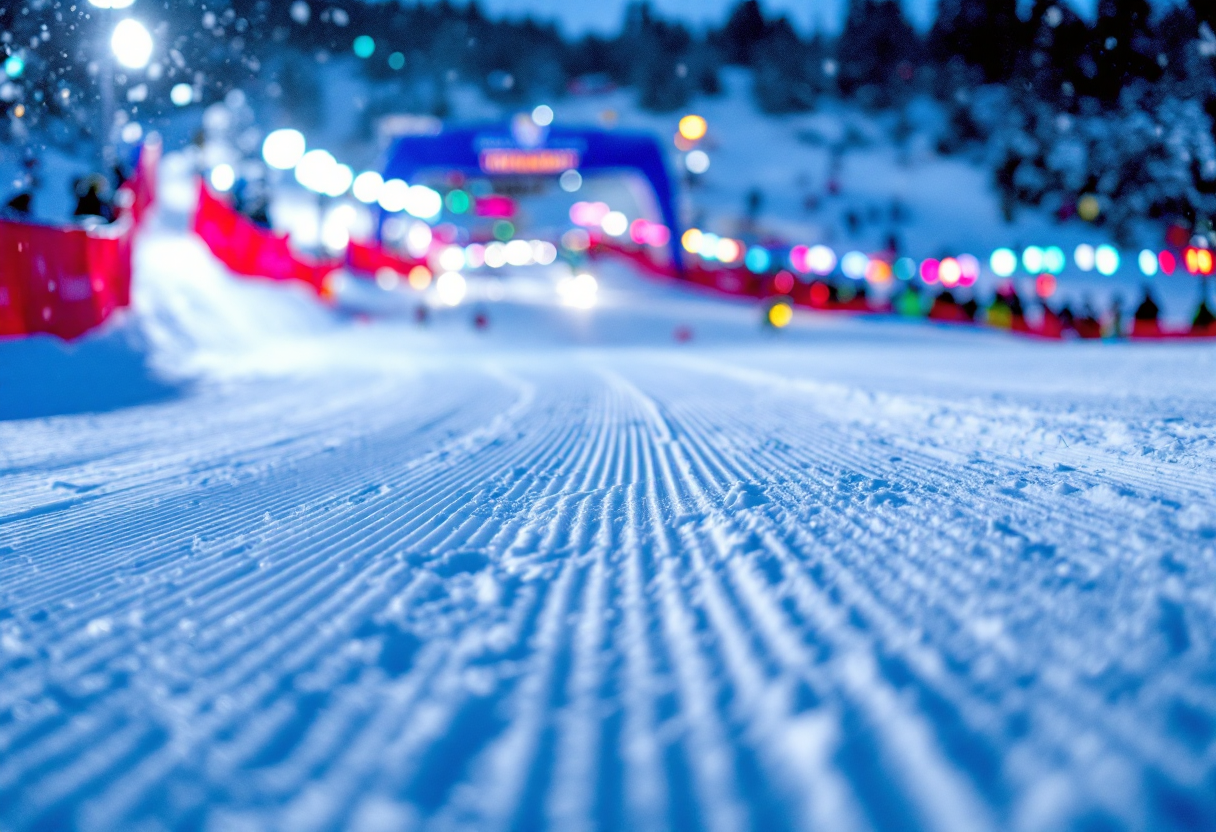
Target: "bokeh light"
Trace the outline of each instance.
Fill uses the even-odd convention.
[[[361,59],[368,59],[374,54],[376,47],[374,39],[370,36],[366,35],[361,35],[356,37],[353,43],[353,51],[356,56]]]
[[[1143,275],[1147,277],[1153,277],[1159,272],[1159,263],[1155,252],[1150,250],[1142,250],[1138,257],[1138,265]]]
[[[435,288],[440,301],[447,306],[456,307],[464,300],[467,292],[467,282],[462,274],[453,271],[442,273],[436,281]]]
[[[1088,244],[1079,244],[1074,251],[1074,262],[1077,268],[1083,272],[1088,272],[1093,270],[1095,266],[1095,252],[1094,247]]]
[[[111,38],[111,47],[116,58],[121,65],[130,69],[142,69],[149,63],[154,47],[151,35],[141,22],[133,19],[123,19],[115,28]]]
[[[269,133],[263,143],[262,152],[263,158],[267,165],[278,170],[289,170],[293,168],[300,162],[306,151],[305,137],[298,131],[293,129],[279,129]]]
[[[680,121],[678,128],[680,136],[686,140],[692,142],[700,141],[707,134],[707,122],[703,117],[693,114],[684,116]]]
[[[789,303],[783,301],[772,304],[768,309],[767,318],[769,324],[775,328],[780,329],[787,327],[793,321],[793,308]]]
[[[845,276],[853,280],[860,280],[864,278],[869,265],[869,257],[860,251],[850,251],[841,258],[841,269]]]
[[[939,274],[940,262],[934,258],[928,258],[921,262],[919,271],[922,281],[927,284],[936,284],[939,279]]]
[[[183,107],[189,105],[193,100],[193,89],[190,84],[182,83],[178,83],[171,88],[170,93],[170,100],[176,107]]]
[[[1014,251],[1008,248],[998,248],[991,254],[989,264],[993,273],[999,277],[1007,278],[1013,275],[1017,269],[1018,259]]]
[[[689,172],[698,175],[706,173],[710,166],[710,160],[708,154],[703,151],[698,149],[688,153],[685,158],[685,166]]]
[[[767,250],[760,246],[754,246],[749,248],[745,256],[744,261],[745,265],[752,273],[759,274],[766,272],[770,268],[772,259],[770,254]]]
[[[1022,259],[1023,268],[1029,273],[1033,275],[1038,274],[1044,271],[1044,254],[1043,249],[1037,246],[1030,246],[1023,250]]]
[[[366,204],[373,204],[377,202],[384,183],[381,175],[374,171],[365,171],[355,178],[353,184],[353,194],[357,200]]]
[[[210,174],[209,180],[211,185],[216,191],[223,192],[227,192],[234,186],[236,177],[235,172],[232,166],[226,163],[222,163],[214,167]]]
[[[1118,251],[1113,247],[1109,245],[1099,245],[1095,251],[1095,268],[1102,276],[1112,276],[1118,271],[1120,263],[1120,257]]]

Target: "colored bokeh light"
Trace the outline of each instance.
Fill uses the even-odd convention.
[[[870,258],[862,252],[857,251],[853,251],[844,255],[841,259],[841,268],[845,276],[853,280],[860,280],[865,277],[870,263]]]
[[[1051,246],[1043,249],[1043,270],[1057,276],[1063,272],[1066,265],[1066,257],[1063,250],[1056,246]]]
[[[784,328],[792,322],[793,316],[793,309],[790,304],[783,302],[779,302],[774,304],[769,308],[767,318],[771,326],[778,329]]]
[[[1023,267],[1029,274],[1038,274],[1044,271],[1044,254],[1043,249],[1037,246],[1030,246],[1023,251],[1022,258]]]
[[[685,116],[680,120],[678,129],[681,137],[688,141],[693,142],[700,141],[707,134],[707,123],[705,119],[698,115],[689,114]]]
[[[1057,285],[1057,280],[1055,276],[1049,273],[1042,273],[1036,279],[1035,284],[1036,294],[1041,298],[1045,299],[1050,297],[1055,293]]]
[[[919,271],[920,276],[923,282],[927,284],[936,284],[939,279],[940,262],[936,259],[932,258],[928,258],[921,263]]]
[[[770,268],[772,259],[768,251],[760,246],[753,246],[748,250],[744,261],[747,268],[752,272],[758,274],[764,273]]]
[[[1077,268],[1085,273],[1093,270],[1095,266],[1095,252],[1094,247],[1088,244],[1082,244],[1077,246],[1074,252],[1074,262]]]
[[[1151,277],[1156,275],[1160,268],[1156,253],[1150,250],[1142,250],[1138,257],[1138,265],[1143,275],[1147,277]]]
[[[366,34],[356,37],[353,43],[353,50],[355,55],[362,59],[370,58],[374,53],[376,48],[374,39]]]
[[[1158,261],[1162,272],[1166,275],[1172,275],[1177,267],[1176,257],[1170,251],[1164,250],[1158,254]]]

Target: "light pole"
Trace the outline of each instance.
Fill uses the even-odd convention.
[[[102,114],[99,155],[103,170],[113,164],[115,155],[112,142],[115,108],[113,60],[130,69],[141,69],[147,66],[153,49],[153,41],[147,29],[136,20],[128,18],[117,23],[110,36],[108,53],[102,56],[100,66],[100,78]],[[104,12],[103,18],[108,26],[113,16],[113,10],[124,9],[132,5],[135,0],[89,0],[91,5]]]

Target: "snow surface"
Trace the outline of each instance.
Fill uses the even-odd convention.
[[[0,652],[0,830],[32,830],[905,830],[1210,829],[1216,826],[1216,432],[1216,349],[1204,344],[1036,343],[994,333],[800,313],[789,331],[764,333],[756,306],[707,297],[602,268],[600,306],[585,312],[556,305],[557,269],[474,282],[469,303],[414,323],[415,295],[362,297],[388,314],[375,321],[323,309],[303,292],[226,277],[191,239],[163,229],[140,243],[134,312],[70,349],[44,341],[0,343]],[[62,388],[110,390],[91,401]],[[489,315],[488,332],[469,325],[477,310]]]

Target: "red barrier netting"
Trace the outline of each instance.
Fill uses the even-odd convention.
[[[198,205],[193,222],[193,230],[204,242],[216,258],[235,274],[250,277],[260,277],[278,281],[298,281],[309,285],[320,297],[328,297],[325,279],[342,265],[341,261],[312,259],[291,250],[288,236],[260,227],[212,194],[205,184],[200,184]]]
[[[92,228],[52,226],[0,220],[0,337],[46,333],[66,339],[76,338],[105,321],[115,309],[129,305],[132,274],[132,247],[134,234],[154,202],[156,177],[160,148],[157,142],[142,146],[134,173],[118,191],[119,219],[115,223]]]
[[[376,243],[366,244],[351,241],[347,249],[346,266],[354,272],[374,275],[382,269],[389,269],[400,275],[408,275],[414,267],[425,264],[424,260],[415,260],[385,249]]]
[[[81,228],[60,228],[5,221],[0,221],[0,335],[22,335],[48,333],[67,339],[76,338],[101,323],[117,308],[130,303],[132,225],[128,219],[117,224],[88,231]]]

